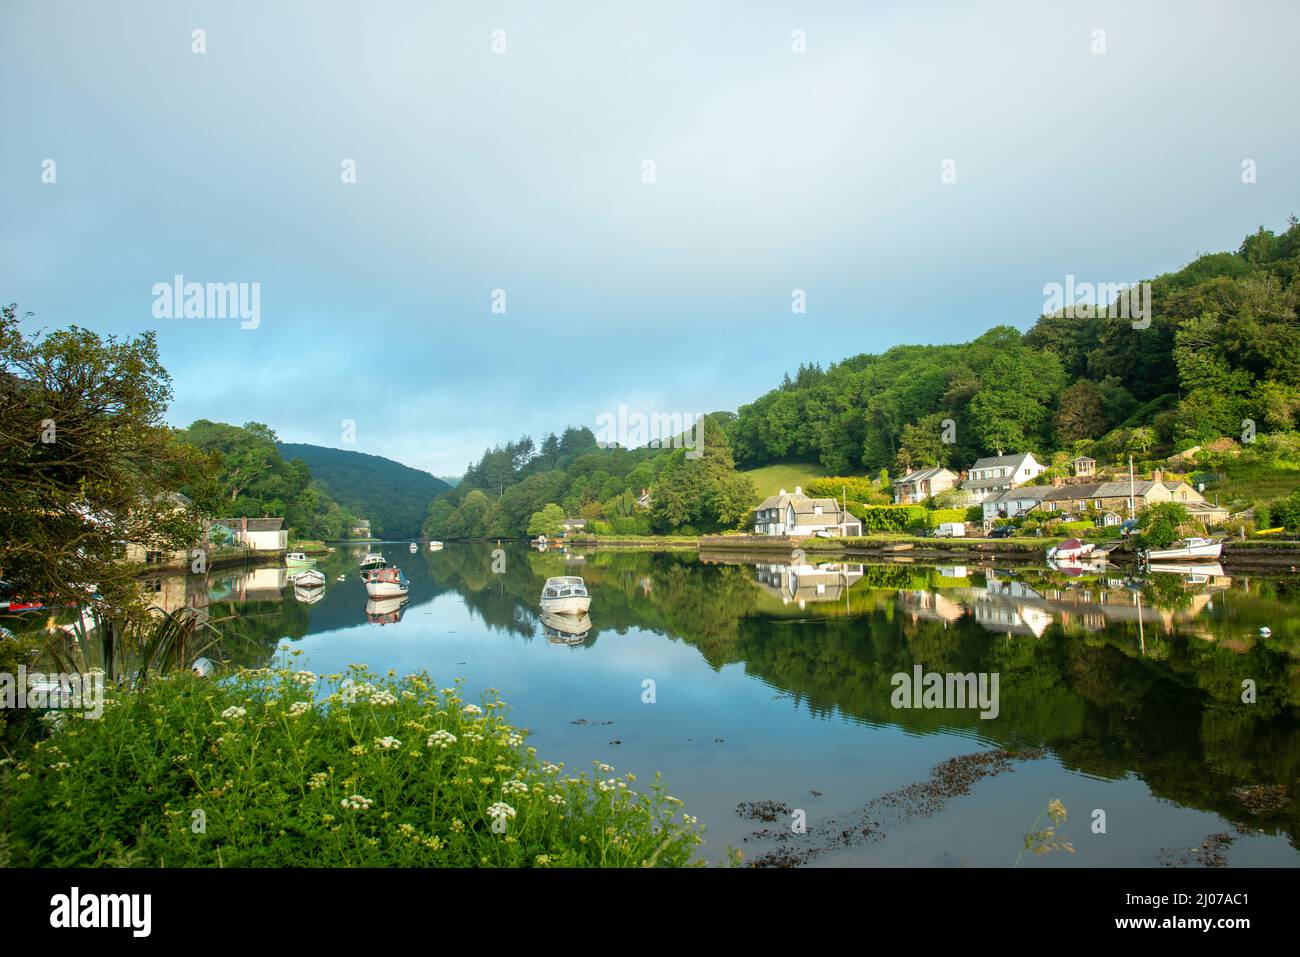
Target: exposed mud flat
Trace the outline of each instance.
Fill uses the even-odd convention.
[[[782,846],[761,853],[748,863],[752,867],[794,867],[807,863],[823,853],[882,840],[887,836],[889,827],[942,812],[952,798],[968,794],[979,780],[1014,770],[1016,762],[1043,759],[1047,750],[1040,748],[1017,750],[997,749],[953,757],[935,766],[929,779],[887,793],[872,800],[859,810],[809,826],[806,832],[800,833],[787,826],[779,829],[765,828],[750,834],[744,841],[772,841]],[[794,811],[782,802],[767,800],[740,803],[736,809],[742,817],[772,823],[783,816],[789,817]]]
[[[1227,866],[1226,852],[1237,839],[1229,833],[1210,834],[1199,846],[1183,849],[1162,849],[1158,856],[1161,864],[1168,867],[1212,867],[1219,868]]]
[[[1260,785],[1234,788],[1232,793],[1250,813],[1257,816],[1273,812],[1290,803],[1290,799],[1286,785],[1277,784],[1273,785]]]

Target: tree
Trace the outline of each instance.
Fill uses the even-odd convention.
[[[534,536],[541,535],[554,536],[562,533],[565,514],[562,508],[558,504],[549,503],[540,510],[532,514],[527,525],[527,534]]]
[[[15,305],[0,308],[0,572],[19,595],[57,605],[82,605],[93,589],[103,597],[101,609],[110,616],[142,615],[144,605],[133,580],[137,569],[124,560],[128,542],[149,551],[176,551],[198,543],[202,502],[186,504],[170,495],[187,486],[209,493],[202,476],[212,461],[184,444],[162,421],[171,393],[169,377],[158,361],[155,337],[150,331],[133,338],[104,337],[77,326],[29,337],[21,331]]]
[[[1177,502],[1162,502],[1149,505],[1141,511],[1138,520],[1138,539],[1141,546],[1147,548],[1166,548],[1183,536],[1182,526],[1190,520],[1190,514],[1185,506]]]

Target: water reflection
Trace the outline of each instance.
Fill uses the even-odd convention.
[[[1300,777],[1300,593],[1296,578],[1234,578],[1222,566],[1160,567],[1139,578],[1111,565],[1077,573],[1044,567],[930,566],[914,562],[776,562],[688,552],[546,550],[504,544],[505,562],[494,562],[494,545],[459,545],[410,555],[407,543],[381,547],[410,577],[409,595],[369,602],[356,570],[365,549],[341,548],[319,564],[328,582],[311,605],[286,588],[283,569],[262,567],[146,582],[161,607],[192,607],[254,639],[265,660],[240,652],[240,663],[266,664],[278,642],[328,633],[331,645],[358,662],[383,652],[363,643],[367,624],[390,625],[413,643],[403,665],[453,670],[470,651],[450,651],[447,636],[472,625],[476,642],[491,649],[479,677],[526,703],[581,660],[593,661],[586,683],[544,706],[558,727],[585,713],[574,703],[602,693],[599,670],[622,667],[625,655],[651,653],[623,635],[657,636],[665,646],[688,646],[704,670],[696,679],[729,707],[741,710],[755,679],[814,722],[835,716],[869,734],[882,727],[925,735],[953,733],[1008,747],[1045,746],[1070,772],[1113,782],[1136,776],[1156,797],[1293,839],[1300,821],[1300,800],[1258,817],[1242,803],[1241,790],[1269,784],[1292,788]],[[1000,673],[1002,704],[997,720],[945,710],[897,710],[890,705],[891,676],[919,665],[931,671]],[[548,617],[537,604],[545,580],[577,572],[579,567],[591,596],[590,615]],[[749,729],[774,756],[813,746],[791,744],[776,717],[752,717]],[[635,730],[651,741],[662,727],[644,710],[624,719],[623,739]],[[530,643],[571,646],[578,655],[524,656]],[[720,678],[726,665],[739,665],[748,683],[739,687]],[[1243,704],[1243,681],[1255,688],[1255,704]],[[799,741],[816,739],[810,724]]]

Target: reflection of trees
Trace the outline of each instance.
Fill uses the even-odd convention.
[[[1233,786],[1293,782],[1300,777],[1300,685],[1294,640],[1250,641],[1239,647],[1203,636],[1253,634],[1267,617],[1277,634],[1295,635],[1296,594],[1234,592],[1216,596],[1214,612],[1145,636],[1146,655],[1134,623],[1106,623],[1094,632],[1050,626],[1040,639],[992,634],[967,614],[949,623],[912,617],[898,607],[899,591],[926,590],[939,580],[933,569],[914,565],[866,566],[844,601],[783,606],[760,588],[747,566],[704,563],[693,553],[595,552],[583,563],[566,563],[563,555],[508,547],[505,574],[491,573],[491,546],[454,547],[430,557],[429,572],[445,587],[455,587],[489,625],[532,636],[539,592],[547,576],[582,574],[593,594],[591,643],[598,633],[624,633],[631,628],[658,632],[694,645],[714,669],[734,662],[818,715],[838,714],[924,733],[953,728],[973,732],[1006,746],[1047,745],[1068,768],[1110,779],[1136,772],[1159,797],[1257,824],[1232,794]],[[976,711],[896,710],[890,705],[892,676],[918,664],[927,671],[1000,674],[1000,714],[996,720],[981,720]],[[1300,799],[1265,820],[1292,835],[1300,831]],[[1149,600],[1169,607],[1190,595],[1176,575],[1176,589],[1161,581]],[[1256,681],[1259,704],[1241,704],[1241,681]]]

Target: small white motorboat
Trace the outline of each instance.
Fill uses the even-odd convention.
[[[361,560],[359,566],[364,571],[369,569],[386,567],[387,563],[382,554],[371,552],[365,555]]]
[[[1223,543],[1199,537],[1192,537],[1183,540],[1166,549],[1148,550],[1143,554],[1146,562],[1175,561],[1215,561],[1220,557]]]
[[[580,576],[564,576],[547,579],[540,600],[541,607],[544,612],[567,615],[579,615],[589,610],[591,600],[584,581]]]
[[[309,557],[303,551],[287,553],[285,557],[285,565],[289,568],[309,568],[314,567],[316,563],[316,559]]]
[[[444,545],[441,541],[431,540],[428,545],[430,551],[437,551],[443,549]]]
[[[295,587],[314,588],[322,587],[325,583],[326,579],[323,573],[314,569],[310,569],[288,575],[288,581],[292,582]]]
[[[1076,562],[1090,555],[1096,546],[1092,543],[1085,543],[1077,539],[1069,539],[1049,549],[1047,555],[1048,560],[1071,561]]]
[[[409,547],[410,554],[414,554],[418,552],[418,543],[412,542]]]
[[[367,593],[370,598],[389,598],[403,596],[409,592],[409,582],[401,569],[395,566],[387,566],[382,568],[372,569],[363,572],[363,577]]]

